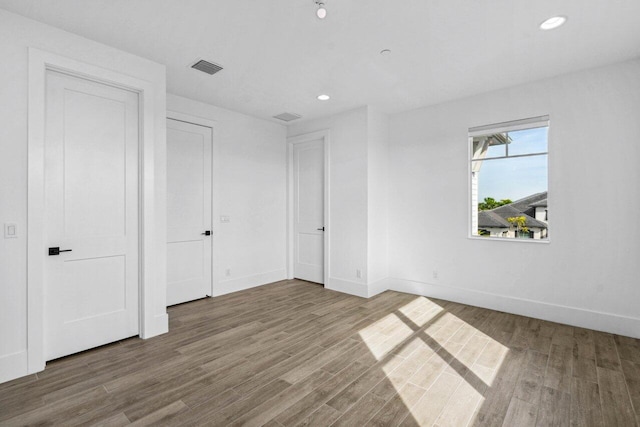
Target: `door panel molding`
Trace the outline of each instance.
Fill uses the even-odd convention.
[[[165,153],[164,120],[158,124],[158,116],[164,118],[165,112],[164,81],[157,78],[147,81],[104,68],[29,47],[28,159],[27,259],[27,371],[23,375],[41,371],[45,366],[44,339],[44,264],[47,254],[45,246],[45,204],[44,173],[46,74],[48,70],[53,71],[135,92],[139,95],[139,158],[138,165],[139,187],[138,197],[139,209],[139,334],[143,339],[168,332],[168,317],[166,313],[166,275],[159,266],[165,265],[167,249],[159,242],[165,241],[164,186],[165,171],[163,163]]]
[[[295,206],[294,197],[294,145],[319,140],[323,140],[324,153],[324,225],[325,231],[323,235],[324,249],[324,282],[325,288],[329,283],[330,277],[330,243],[331,239],[330,194],[330,131],[327,129],[287,138],[287,258],[286,262],[288,279],[293,279],[294,275],[294,250],[295,246],[294,242],[295,236],[294,227],[295,215],[294,210]]]

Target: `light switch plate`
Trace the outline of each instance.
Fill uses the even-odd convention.
[[[12,238],[17,238],[17,225],[14,223],[5,223],[4,226],[4,235],[5,239]]]
[[[230,217],[226,215],[222,215],[224,216],[220,216],[220,222],[222,223],[226,223],[230,222]]]

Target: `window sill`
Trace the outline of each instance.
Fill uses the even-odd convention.
[[[492,241],[507,242],[513,242],[529,244],[549,244],[551,239],[532,239],[512,238],[490,237],[483,237],[470,235],[466,237],[470,240]]]

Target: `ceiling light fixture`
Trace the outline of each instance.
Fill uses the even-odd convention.
[[[319,0],[314,0],[316,5],[318,6],[318,8],[316,12],[316,16],[320,19],[324,19],[326,17],[327,13],[324,2],[323,2]]]
[[[330,99],[330,96],[325,94],[322,94],[317,97],[318,100],[325,101]]]
[[[567,17],[563,16],[555,16],[546,20],[539,25],[540,29],[545,30],[551,30],[557,28],[561,26],[567,21]]]

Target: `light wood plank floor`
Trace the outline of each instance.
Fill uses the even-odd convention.
[[[294,279],[211,299],[205,299],[169,308],[170,333],[148,340],[133,338],[48,363],[44,372],[0,385],[0,425],[214,425],[291,426],[295,425],[510,426],[638,426],[640,419],[640,340],[562,325],[449,302],[389,291],[368,300],[323,289],[319,286]]]

